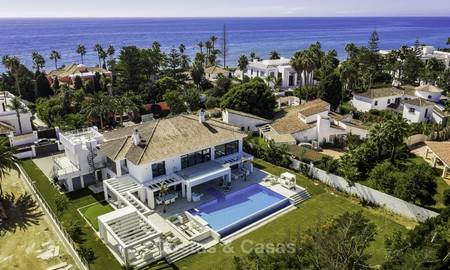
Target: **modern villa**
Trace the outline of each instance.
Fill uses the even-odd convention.
[[[437,50],[434,46],[421,46],[420,49],[420,56],[423,62],[425,62],[425,63],[432,58],[434,58],[441,61],[445,64],[446,68],[450,68],[450,52],[441,51]],[[386,55],[392,51],[390,50],[379,50],[380,54],[385,55]]]
[[[219,121],[205,119],[205,111],[200,111],[198,115],[183,115],[151,121],[99,134],[96,128],[60,134],[61,141],[66,151],[65,156],[55,159],[55,169],[59,176],[57,183],[65,186],[66,192],[86,187],[95,192],[104,192],[105,199],[116,210],[98,217],[100,237],[121,263],[139,267],[164,258],[169,262],[173,262],[191,254],[219,243],[229,241],[254,226],[292,209],[294,205],[309,198],[308,192],[295,184],[295,175],[285,174],[279,178],[253,168],[253,157],[243,151],[243,140],[247,135],[238,128]]]
[[[19,113],[20,123],[19,127],[19,120],[16,112],[8,108],[11,101],[15,96],[9,92],[5,91],[6,92],[0,92],[0,134],[6,135],[11,133],[12,131],[15,135],[19,135],[31,133],[33,131],[31,122],[32,115],[30,111],[22,112]],[[25,108],[26,108],[26,104],[22,104]]]
[[[281,83],[280,87],[283,89],[287,89],[294,88],[298,85],[299,76],[295,70],[291,67],[290,63],[290,59],[284,58],[274,60],[260,60],[256,59],[248,64],[247,69],[245,75],[252,79],[257,77],[266,80],[270,76],[271,76],[277,79],[281,79]]]

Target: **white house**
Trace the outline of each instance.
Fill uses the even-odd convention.
[[[281,88],[285,89],[294,88],[298,85],[298,80],[299,80],[297,72],[291,67],[290,63],[290,59],[282,58],[275,60],[260,60],[262,61],[256,59],[248,64],[247,69],[245,75],[250,78],[254,78],[258,77],[266,80],[270,76],[271,76],[277,79],[281,78]]]
[[[421,98],[414,99],[410,99],[403,102],[404,106],[403,107],[403,118],[412,123],[429,122],[432,120],[433,109],[435,105],[434,103],[425,99]]]
[[[450,68],[450,52],[446,52],[437,50],[435,47],[431,46],[423,46],[421,52],[421,59],[426,63],[429,59],[434,58],[443,62],[447,68]]]
[[[223,68],[216,66],[212,66],[205,69],[205,77],[210,81],[216,81],[219,77],[221,75],[226,78],[231,78],[231,72]]]
[[[275,119],[273,123],[260,128],[260,133],[265,139],[273,141],[278,144],[295,144],[299,142],[309,142],[316,141],[320,143],[328,142],[332,142],[336,139],[340,139],[349,134],[353,134],[365,138],[368,133],[367,129],[363,126],[352,120],[351,116],[338,116],[334,113],[330,113],[330,104],[320,99],[317,99],[301,105],[287,108],[285,114]]]
[[[103,156],[98,152],[98,148],[104,141],[103,135],[99,133],[96,127],[64,133],[59,132],[59,139],[65,151],[65,155],[57,157],[53,159],[53,175],[58,184],[59,184],[65,192],[70,192],[85,188],[98,182],[106,178],[106,174],[104,170],[106,164]],[[98,187],[97,190],[93,189],[94,192],[99,192]],[[99,191],[103,191],[102,187]]]
[[[443,91],[443,90],[435,86],[431,85],[422,85],[415,88],[415,96],[435,103],[440,102]]]
[[[255,115],[234,110],[226,109],[222,111],[222,121],[233,126],[239,127],[241,131],[250,132],[257,132],[261,126],[271,123],[272,121]]]
[[[400,105],[404,92],[394,87],[388,87],[386,88],[370,89],[363,93],[354,93],[353,98],[351,102],[354,107],[358,110],[363,112],[367,112],[371,110],[386,110],[389,106],[396,107]]]
[[[27,134],[33,132],[31,117],[32,119],[32,114],[28,108],[25,112],[19,112],[20,123],[19,127],[19,120],[16,112],[8,108],[11,101],[15,96],[9,92],[5,91],[6,92],[0,92],[0,132],[4,134],[9,134],[11,130],[17,135]],[[27,109],[27,107],[22,101],[23,106]]]

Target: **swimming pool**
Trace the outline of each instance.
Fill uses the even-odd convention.
[[[192,209],[188,210],[189,213],[200,217],[206,221],[212,229],[219,233],[223,237],[231,234],[236,231],[253,223],[269,215],[290,205],[291,204],[289,199],[273,191],[258,184],[254,184],[230,194],[223,196]]]

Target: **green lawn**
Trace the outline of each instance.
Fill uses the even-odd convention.
[[[76,220],[82,227],[82,231],[77,240],[78,244],[86,248],[91,248],[94,252],[96,258],[91,265],[91,270],[110,270],[121,269],[120,265],[114,257],[79,213],[77,209],[100,201],[104,199],[102,194],[99,196],[94,196],[88,189],[68,194],[69,201],[69,205],[61,219],[64,225],[71,221]],[[24,160],[22,163],[23,168],[33,181],[33,183],[43,196],[53,210],[55,209],[54,199],[57,192],[46,176],[42,172],[31,160]]]
[[[233,256],[238,256],[243,255],[241,245],[248,246],[249,242],[243,240],[250,240],[254,243],[264,243],[282,241],[286,239],[288,233],[294,234],[298,231],[302,232],[317,225],[322,221],[327,219],[347,212],[362,211],[365,216],[377,226],[377,234],[375,240],[369,248],[367,253],[371,255],[370,262],[373,265],[379,265],[384,261],[386,253],[384,246],[384,241],[386,236],[390,235],[395,231],[407,231],[406,227],[414,227],[415,223],[390,214],[383,209],[364,208],[356,201],[346,197],[330,192],[328,188],[321,184],[315,185],[314,182],[302,176],[297,174],[297,180],[299,185],[307,188],[312,195],[311,199],[299,205],[297,209],[282,216],[226,246],[221,246],[214,248],[209,252],[194,255],[176,263],[176,266],[180,269],[207,269],[212,268],[231,269]],[[277,175],[287,170],[286,169],[274,166],[260,160],[256,160],[255,165],[260,168]]]
[[[79,210],[94,228],[97,232],[98,230],[98,216],[100,216],[108,213],[114,210],[106,201],[102,201],[88,206],[80,209]]]

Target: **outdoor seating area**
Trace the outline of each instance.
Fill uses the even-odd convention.
[[[157,197],[156,200],[157,205],[164,205],[162,204],[168,205],[174,203],[178,197],[178,193],[174,192],[176,193],[170,193],[160,196]]]
[[[203,234],[204,238],[209,237],[209,234],[204,234],[209,231],[209,227],[208,229],[205,225],[200,224],[200,222],[188,217],[186,213],[180,213],[176,215],[169,218],[170,221],[189,239],[197,238],[197,240],[201,240],[203,239],[198,239],[199,236]]]

